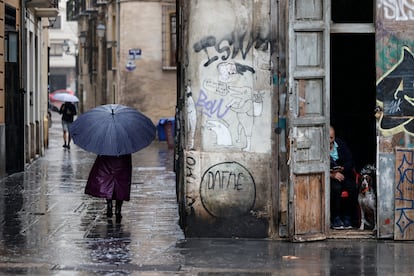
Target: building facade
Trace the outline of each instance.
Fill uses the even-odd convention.
[[[320,240],[332,237],[348,237],[408,240],[413,240],[413,211],[412,175],[413,167],[412,96],[411,68],[414,36],[411,31],[413,7],[404,1],[396,0],[358,1],[273,1],[214,0],[210,1],[179,1],[178,70],[177,140],[176,151],[177,194],[180,207],[181,224],[187,236],[260,237],[298,241]],[[376,166],[376,188],[377,200],[376,231],[362,231],[340,232],[330,229],[329,128],[334,124],[338,135],[347,141],[353,152],[356,170],[360,171],[367,163]]]
[[[25,166],[39,156],[44,154],[47,131],[47,107],[48,41],[47,30],[48,18],[56,17],[58,13],[58,7],[57,2],[43,1],[5,1],[0,3],[2,7],[0,14],[1,19],[0,30],[1,35],[0,44],[1,59],[0,64],[1,71],[0,78],[0,176],[24,170]]]
[[[79,87],[80,108],[82,112],[103,104],[116,103],[134,107],[149,116],[155,124],[162,118],[174,116],[176,103],[176,75],[174,34],[175,30],[175,1],[88,1],[84,2],[76,1],[69,1],[70,10],[68,17],[77,21],[79,33]]]
[[[66,20],[66,1],[59,1],[59,14],[49,30],[50,51],[49,53],[50,61],[49,92],[52,93],[57,90],[66,90],[73,91],[76,95],[77,89],[77,74],[76,70],[78,53],[78,36],[77,23],[75,22]]]

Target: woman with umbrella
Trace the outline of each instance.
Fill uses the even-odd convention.
[[[90,173],[88,179],[85,189],[85,193],[95,197],[105,198],[107,203],[107,209],[106,216],[110,219],[113,215],[113,200],[116,200],[115,211],[116,221],[120,222],[122,217],[121,212],[123,201],[130,201],[130,194],[132,174],[132,161],[131,154],[126,154],[128,155],[113,156],[98,155],[94,163]]]
[[[71,135],[75,144],[86,150],[98,154],[90,173],[88,179],[85,189],[85,193],[92,196],[106,199],[107,210],[106,214],[108,218],[113,216],[113,200],[116,201],[115,209],[116,221],[120,222],[122,217],[121,212],[123,201],[129,201],[130,197],[132,170],[132,161],[131,154],[140,150],[151,144],[155,137],[156,132],[156,128],[150,119],[136,109],[116,104],[109,104],[94,108],[80,115],[73,123],[70,130]]]

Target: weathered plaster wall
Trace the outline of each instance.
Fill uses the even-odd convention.
[[[403,0],[379,0],[377,4],[376,45],[377,77],[377,107],[378,151],[378,181],[377,186],[379,199],[378,204],[379,215],[378,224],[378,234],[380,238],[398,237],[408,239],[414,239],[413,234],[409,237],[408,233],[414,233],[414,206],[414,199],[413,194],[407,187],[407,181],[413,184],[412,173],[413,169],[412,150],[414,146],[414,99],[414,58],[413,54],[414,48],[414,6]],[[397,157],[398,148],[406,148],[404,157]]]
[[[150,117],[156,125],[160,118],[169,117],[173,117],[175,113],[176,99],[177,95],[176,82],[176,70],[163,70],[162,61],[163,48],[162,39],[163,32],[162,31],[162,3],[158,2],[142,2],[121,2],[120,21],[120,28],[121,32],[119,41],[120,61],[121,66],[120,71],[120,82],[118,102],[126,105],[135,107]],[[139,47],[142,51],[142,58],[135,60],[136,69],[132,71],[128,71],[125,66],[127,63],[129,55],[129,49],[135,49]],[[137,11],[140,11],[139,16],[135,16]]]
[[[188,76],[186,104],[186,140],[185,146],[186,204],[189,216],[187,234],[192,235],[227,236],[267,236],[270,213],[268,207],[270,203],[271,172],[270,161],[271,156],[272,106],[272,98],[270,48],[270,1],[217,1],[193,1],[189,4],[188,45]]]

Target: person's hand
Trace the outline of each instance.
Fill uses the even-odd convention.
[[[343,174],[339,171],[333,171],[330,173],[330,177],[333,179],[335,179],[339,181],[340,182],[342,182],[345,178]]]

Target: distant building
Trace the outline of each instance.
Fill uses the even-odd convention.
[[[177,99],[176,94],[176,65],[175,61],[176,43],[176,34],[175,1],[127,1],[123,2],[109,1],[85,1],[73,0],[68,2],[68,19],[78,21],[79,39],[79,86],[80,110],[84,111],[102,104],[117,103],[134,107],[148,115],[156,125],[160,118],[174,116]]]
[[[77,83],[76,66],[78,51],[78,27],[76,22],[66,20],[66,0],[60,0],[59,4],[60,12],[58,17],[49,30],[50,52],[49,51],[50,61],[49,92],[53,92],[57,90],[68,89],[74,91],[76,94],[77,88]]]

